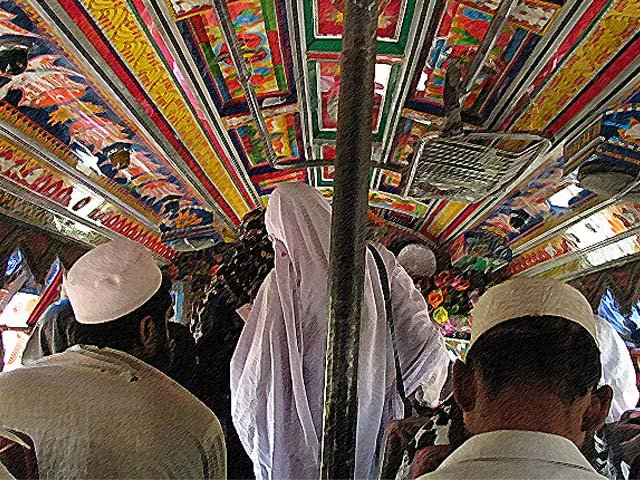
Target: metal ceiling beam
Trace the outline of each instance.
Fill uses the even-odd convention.
[[[492,19],[488,30],[475,56],[468,69],[461,87],[463,94],[466,95],[470,92],[474,82],[478,77],[484,64],[487,60],[491,51],[504,27],[508,21],[510,13],[519,0],[502,0]],[[462,102],[465,100],[463,96]]]
[[[355,471],[355,457],[358,410],[357,381],[361,312],[364,288],[366,233],[372,140],[374,81],[376,54],[376,38],[378,11],[377,0],[346,0],[342,47],[342,75],[339,102],[332,223],[330,271],[330,310],[327,347],[326,381],[321,471],[321,479],[353,479]]]
[[[264,145],[266,158],[269,164],[273,168],[277,168],[277,157],[271,141],[271,136],[267,128],[255,90],[251,81],[251,75],[248,69],[243,55],[242,50],[228,7],[226,0],[212,0],[212,5],[217,18],[222,30],[224,39],[229,49],[232,60],[237,72],[239,81],[246,98],[247,104],[256,124]]]
[[[56,225],[56,221],[63,222],[75,222],[67,217],[51,211],[33,202],[28,202],[17,195],[7,190],[8,183],[1,183],[5,181],[0,179],[0,196],[6,196],[32,210],[37,210],[36,219],[41,215],[48,217],[47,220],[53,220],[50,222],[37,222],[33,216],[26,215],[21,207],[10,209],[0,205],[0,214],[49,233],[66,241],[75,243],[86,248],[95,248],[98,244],[82,238],[75,237],[69,233],[61,230]],[[108,241],[108,239],[96,231],[92,229],[90,233],[102,241]],[[12,186],[13,190],[18,191],[18,187]]]
[[[176,21],[169,10],[169,3],[145,0],[148,11],[158,31],[164,40],[182,74],[184,79],[188,84],[208,122],[212,127],[220,142],[222,149],[232,162],[256,206],[261,206],[260,198],[233,144],[202,75],[189,52],[189,49],[177,26]]]
[[[410,94],[415,74],[421,66],[419,62],[422,50],[430,34],[434,36],[438,22],[435,14],[444,4],[443,0],[431,1],[416,1],[416,10],[411,21],[411,26],[405,49],[402,68],[393,97],[391,104],[398,108],[392,108],[389,114],[391,118],[383,135],[383,143],[380,154],[379,162],[387,162],[391,154],[402,114],[402,108]],[[380,175],[378,186],[381,179]]]
[[[60,170],[86,188],[102,197],[117,206],[130,216],[154,231],[159,231],[159,226],[154,222],[108,191],[95,183],[52,153],[48,149],[3,120],[0,120],[0,136],[5,138],[34,157],[53,167],[55,169]]]
[[[556,268],[569,262],[594,252],[616,244],[628,238],[636,236],[640,233],[640,226],[638,226],[623,233],[603,240],[581,250],[573,252],[548,260],[520,273],[514,275],[514,277],[523,276],[534,276],[538,274],[543,273],[551,269]]]
[[[286,0],[286,5],[287,17],[289,28],[289,34],[293,64],[293,69],[295,81],[302,127],[303,137],[304,158],[308,161],[312,161],[315,157],[313,141],[313,126],[312,119],[310,114],[311,110],[308,73],[306,66],[306,56],[307,52],[305,40],[304,3],[298,0]]]
[[[41,197],[2,178],[0,178],[0,190],[6,191],[22,200],[35,206],[49,211],[71,220],[85,227],[110,240],[124,237],[120,234],[101,225],[94,224],[64,208],[51,200]],[[156,262],[162,265],[169,265],[169,261],[159,256],[153,252],[151,252]]]
[[[569,282],[578,278],[612,268],[618,267],[635,261],[640,260],[640,253],[629,255],[603,264],[596,267],[581,269],[555,278],[564,282]]]
[[[524,95],[531,84],[551,58],[578,20],[590,7],[591,3],[578,0],[569,0],[562,8],[547,32],[538,43],[526,62],[514,79],[507,88],[484,124],[487,129],[496,129],[511,112],[509,108],[514,99],[519,99]]]

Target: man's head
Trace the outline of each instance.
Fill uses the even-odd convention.
[[[472,341],[465,364],[458,362],[454,369],[454,391],[458,402],[465,414],[465,422],[472,433],[506,429],[540,431],[565,436],[581,447],[586,434],[594,432],[604,423],[611,400],[611,389],[607,387],[596,388],[601,376],[600,354],[595,339],[595,320],[589,304],[581,294],[567,285],[556,281],[539,279],[512,280],[488,290],[477,303],[473,313]]]
[[[70,302],[78,323],[73,343],[85,344],[118,349],[136,356],[149,363],[156,365],[160,359],[167,357],[168,345],[167,319],[172,306],[170,281],[162,276],[149,251],[136,242],[122,239],[100,246],[84,255],[69,271],[65,283]]]

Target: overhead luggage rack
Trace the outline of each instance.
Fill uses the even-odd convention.
[[[470,202],[474,202],[488,197],[519,177],[531,163],[551,146],[551,142],[543,137],[531,134],[474,132],[450,137],[434,136],[423,139],[420,149],[407,168],[407,174],[403,177],[402,190],[404,195],[418,200],[444,198]]]

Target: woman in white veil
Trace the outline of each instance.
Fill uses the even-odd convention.
[[[259,479],[319,479],[319,463],[322,429],[328,313],[328,283],[331,213],[330,205],[316,190],[304,184],[290,184],[279,187],[271,196],[266,216],[267,229],[274,242],[275,267],[265,280],[249,315],[231,364],[232,408],[234,423]],[[368,252],[365,279],[365,300],[361,327],[358,375],[358,414],[356,460],[356,479],[376,477],[377,460],[384,429],[390,420],[402,417],[402,403],[397,392],[392,343],[386,316],[382,287],[374,259]],[[449,359],[439,332],[429,319],[425,302],[409,277],[390,252],[380,245],[375,245],[384,261],[391,284],[391,300],[405,391],[410,394],[421,384],[436,400],[445,379]]]

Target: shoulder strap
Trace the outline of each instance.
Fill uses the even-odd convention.
[[[408,418],[412,416],[412,406],[411,402],[407,397],[405,391],[401,365],[398,352],[397,345],[390,287],[390,283],[386,267],[381,255],[375,247],[369,245],[368,249],[371,253],[375,261],[381,282],[385,306],[385,311],[391,335],[395,368],[397,390],[404,406],[404,418]]]

